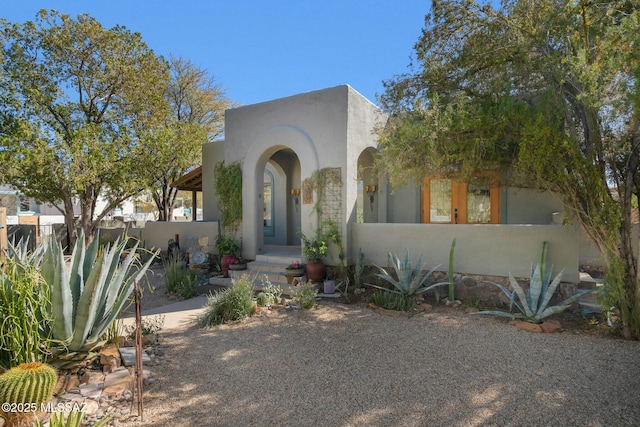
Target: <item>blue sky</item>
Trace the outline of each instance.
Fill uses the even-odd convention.
[[[420,35],[431,0],[274,0],[270,1],[248,0],[160,0],[152,1],[132,0],[90,1],[75,0],[59,1],[13,0],[3,2],[1,16],[12,22],[33,21],[39,8],[52,9],[75,16],[83,12],[91,15],[108,28],[118,24],[140,33],[147,44],[158,54],[166,56],[170,53],[188,59],[198,66],[207,69],[227,91],[227,95],[234,101],[246,105],[342,84],[348,84],[375,103],[375,94],[383,92],[382,81],[407,70],[414,44]]]

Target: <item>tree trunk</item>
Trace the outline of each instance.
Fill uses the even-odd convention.
[[[78,237],[76,228],[74,210],[73,205],[73,201],[70,195],[65,194],[63,199],[64,211],[65,224],[67,228],[68,236],[68,243],[69,245],[67,249],[68,250],[74,246],[76,241]]]

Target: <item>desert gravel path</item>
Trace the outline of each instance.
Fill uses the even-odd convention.
[[[467,315],[460,311],[439,309],[407,319],[376,314],[366,307],[325,303],[316,309],[256,318],[240,323],[207,329],[187,327],[165,331],[166,356],[161,365],[152,368],[155,380],[145,391],[145,425],[162,426],[403,426],[640,426],[640,343],[567,332],[552,334],[535,334],[518,330],[495,318]]]

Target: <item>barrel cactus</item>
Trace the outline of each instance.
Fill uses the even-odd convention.
[[[35,413],[41,409],[42,404],[46,403],[51,399],[57,380],[57,373],[51,366],[38,362],[19,365],[0,375],[0,401],[9,405],[16,404],[15,408],[9,406],[10,411],[4,412],[5,407],[0,414],[5,420],[5,427],[28,426],[32,425],[35,417]]]

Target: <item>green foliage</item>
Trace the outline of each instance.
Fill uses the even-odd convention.
[[[566,0],[504,1],[499,8],[469,0],[435,1],[418,42],[412,71],[385,82],[385,92],[379,99],[391,118],[379,131],[381,155],[376,162],[381,171],[389,173],[394,184],[413,178],[419,181],[427,175],[454,171],[467,176],[478,170],[502,170],[504,182],[510,185],[532,187],[553,191],[562,198],[575,221],[600,250],[610,269],[623,269],[606,285],[616,287],[609,293],[616,296],[615,306],[620,307],[625,338],[640,338],[640,278],[632,244],[631,220],[634,200],[640,192],[640,147],[638,143],[640,116],[640,81],[637,65],[640,61],[640,8],[636,2],[578,2]]]
[[[240,279],[235,279],[231,287],[210,295],[206,304],[204,313],[199,317],[198,321],[199,327],[207,327],[244,319],[251,316],[253,312],[253,287],[250,281],[245,278]]]
[[[414,310],[415,304],[415,298],[412,296],[385,291],[381,291],[374,293],[371,297],[371,302],[377,306],[389,310],[402,311],[409,312]]]
[[[451,245],[450,253],[449,258],[448,281],[448,300],[452,303],[455,299],[454,290],[455,286],[454,279],[454,252],[456,243],[456,239],[454,238]]]
[[[159,213],[158,221],[171,221],[173,206],[179,190],[170,185],[197,165],[201,164],[202,142],[215,140],[222,134],[224,123],[224,111],[232,105],[222,88],[205,69],[200,69],[188,60],[170,55],[169,60],[171,79],[164,92],[164,98],[169,107],[166,113],[166,118],[161,125],[162,132],[156,132],[155,137],[147,142],[154,155],[154,160],[157,166],[148,172],[155,177],[152,196]],[[197,210],[193,207],[194,216]]]
[[[292,297],[293,301],[297,303],[302,309],[310,309],[314,307],[316,303],[315,299],[317,295],[318,291],[313,288],[313,284],[310,282],[305,282],[307,283],[302,283],[293,289],[292,293]]]
[[[220,256],[221,255],[235,255],[240,249],[240,245],[237,240],[232,237],[228,236],[218,235],[216,242],[216,248]]]
[[[57,382],[57,375],[55,370],[51,367],[45,364],[38,362],[22,364],[9,370],[0,376],[0,402],[7,403],[35,404],[37,409],[40,410],[40,405],[49,401],[53,394],[54,388]],[[0,409],[0,417],[4,418],[6,427],[24,425],[31,425],[35,416],[35,411],[13,412],[6,413]]]
[[[143,336],[148,335],[154,335],[158,333],[163,328],[165,319],[165,315],[157,315],[150,317],[145,317],[141,319],[141,333]],[[136,324],[128,325],[124,328],[124,336],[130,339],[134,339],[136,332]]]
[[[324,236],[320,235],[313,239],[308,237],[300,231],[298,233],[301,239],[303,244],[302,249],[303,257],[309,262],[321,262],[323,257],[327,254],[328,250],[327,241]]]
[[[262,290],[257,294],[256,299],[256,304],[262,307],[278,303],[280,300],[282,293],[282,288],[277,285],[271,284],[265,276],[262,282]]]
[[[78,411],[73,411],[68,414],[66,421],[65,418],[65,414],[61,412],[56,412],[51,415],[48,424],[49,427],[81,427],[83,423],[84,412]],[[110,420],[111,422],[111,417],[107,416],[92,425],[92,427],[105,427]],[[35,427],[44,427],[44,425],[40,419],[36,419]]]
[[[329,254],[329,245],[333,244],[337,246],[339,251],[338,255],[341,264],[343,263],[345,258],[344,251],[341,241],[341,237],[336,223],[332,221],[324,221],[322,227],[316,230],[316,238],[311,238],[303,234],[301,230],[297,231],[302,241],[302,252],[305,259],[310,262],[321,262],[326,255]]]
[[[219,201],[219,208],[221,212],[221,222],[223,227],[236,227],[238,223],[242,220],[242,170],[239,163],[233,163],[227,166],[224,161],[215,165],[214,172],[214,189]]]
[[[354,271],[354,284],[355,288],[360,288],[362,284],[362,276],[365,267],[364,262],[364,254],[361,247],[359,248],[355,266]]]
[[[23,264],[16,258],[0,259],[0,366],[6,369],[30,362],[43,362],[47,360],[52,343],[50,327],[52,319],[50,313],[51,304],[49,288],[42,278],[37,265]],[[24,255],[25,260],[32,258]]]
[[[94,239],[88,247],[82,234],[74,246],[69,262],[65,260],[63,249],[60,243],[53,241],[48,241],[41,269],[44,279],[51,290],[52,337],[64,346],[63,352],[86,352],[91,351],[103,344],[102,338],[105,332],[127,303],[134,288],[134,282],[142,280],[151,261],[139,267],[134,274],[128,274],[135,261],[135,252],[138,242],[126,257],[121,257],[124,249],[124,243],[120,243],[118,238],[114,244],[107,247],[98,254],[99,239]]]
[[[0,122],[3,137],[0,141],[0,164],[12,166],[3,169],[4,181],[11,184],[27,196],[56,205],[63,203],[66,223],[75,241],[74,200],[79,200],[81,211],[79,222],[87,237],[91,239],[101,219],[124,200],[136,194],[154,179],[148,172],[152,167],[158,167],[163,157],[149,154],[148,141],[158,137],[157,125],[164,119],[168,106],[162,96],[169,80],[168,65],[143,43],[140,33],[132,33],[120,25],[107,30],[90,15],[80,15],[76,18],[54,11],[41,10],[34,21],[16,25],[0,19],[0,31],[3,35],[0,96],[3,101]],[[98,195],[105,195],[108,202],[102,212],[94,212]]]
[[[165,278],[168,291],[176,294],[184,299],[193,298],[197,293],[197,273],[194,271],[182,266],[182,259],[180,253],[175,253],[164,262]]]
[[[438,283],[428,286],[424,286],[425,282],[430,278],[432,274],[439,265],[434,267],[426,273],[423,272],[422,254],[417,260],[415,270],[412,266],[411,256],[408,249],[401,260],[397,255],[389,253],[390,261],[394,269],[395,277],[387,272],[384,268],[377,266],[383,273],[375,275],[392,285],[395,289],[390,289],[376,285],[370,284],[366,285],[386,291],[411,296],[426,292],[448,283]]]

